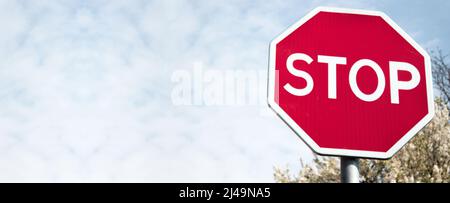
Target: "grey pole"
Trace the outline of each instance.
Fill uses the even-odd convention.
[[[359,162],[358,158],[352,157],[341,157],[341,161],[340,165],[341,171],[341,183],[359,183]]]

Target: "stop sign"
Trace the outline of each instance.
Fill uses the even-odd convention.
[[[433,118],[434,108],[430,58],[422,48],[384,13],[372,11],[330,8],[317,8],[290,27],[271,42],[270,49],[268,96],[269,105],[302,140],[316,153],[324,155],[347,156],[386,159],[391,157]]]

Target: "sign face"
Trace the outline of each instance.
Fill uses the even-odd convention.
[[[289,28],[271,42],[270,49],[268,96],[268,104],[300,138],[316,153],[324,155],[348,156],[383,159],[387,159],[391,157],[433,118],[434,107],[430,57],[422,48],[384,13],[372,11],[330,8],[317,8]]]

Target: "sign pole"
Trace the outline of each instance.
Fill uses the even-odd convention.
[[[359,183],[359,159],[355,157],[340,157],[341,161],[340,165],[341,171],[341,183]]]

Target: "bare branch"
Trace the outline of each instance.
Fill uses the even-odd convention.
[[[444,55],[440,49],[437,49],[437,51],[432,51],[432,59],[433,79],[436,86],[439,90],[444,101],[444,102],[448,104],[450,100],[450,66],[447,62],[447,59],[448,55]]]

